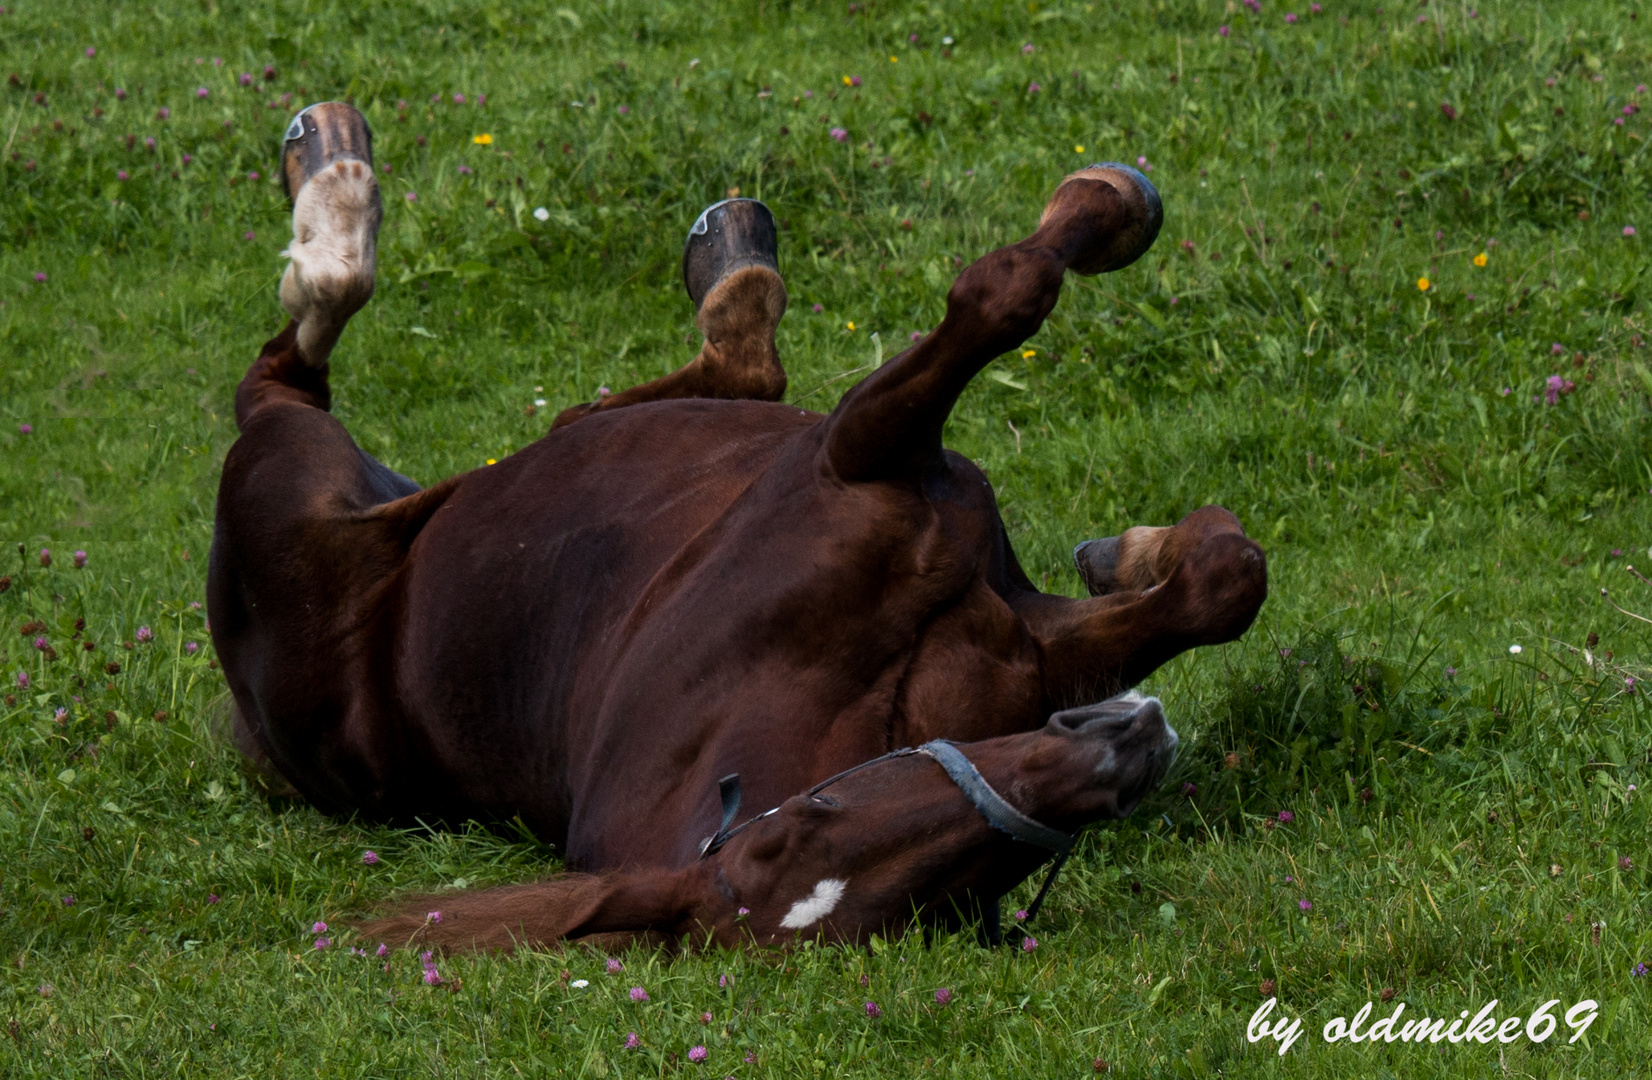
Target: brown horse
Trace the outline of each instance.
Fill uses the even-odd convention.
[[[237,742],[321,809],[387,820],[518,817],[581,870],[653,871],[679,897],[764,888],[732,867],[813,811],[800,803],[708,863],[697,858],[719,821],[718,778],[742,774],[749,806],[775,806],[843,768],[936,739],[976,742],[982,772],[1025,812],[1038,806],[1039,746],[1110,747],[1114,740],[1051,720],[1115,696],[1187,648],[1233,640],[1250,625],[1267,592],[1264,554],[1226,510],[1205,506],[1172,528],[1137,528],[1074,553],[1093,597],[1080,601],[1037,592],[1016,561],[985,476],[940,443],[943,424],[962,390],[987,363],[1034,334],[1056,302],[1066,270],[1086,275],[1126,267],[1150,246],[1160,225],[1159,197],[1143,176],[1123,166],[1091,166],[1059,184],[1031,237],[988,254],[958,275],[941,326],[856,385],[827,416],[786,405],[774,330],[786,307],[772,219],[760,203],[739,199],[708,208],[689,236],[684,275],[706,339],[700,355],[675,374],[564,413],[549,435],[498,464],[421,488],[363,453],[329,411],[328,358],[348,320],[372,295],[380,207],[366,123],[350,106],[326,103],[295,117],[284,152],[295,230],[280,296],[293,321],[266,346],[235,394],[239,438],[223,467],[209,579],[212,630],[238,710]],[[921,834],[924,811],[959,795],[914,779],[935,764],[914,758],[882,764],[843,786],[843,799],[888,784],[876,814]],[[1135,800],[1118,790],[1049,804],[1051,814],[1071,822],[1122,811]],[[968,864],[947,871],[973,899],[991,900],[1020,878]],[[1152,723],[1142,722],[1133,783],[1157,779]],[[600,876],[577,886],[585,897],[619,879]]]

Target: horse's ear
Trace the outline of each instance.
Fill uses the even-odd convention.
[[[675,931],[693,904],[679,872],[659,870],[598,875],[566,874],[530,884],[481,891],[418,897],[400,902],[396,913],[361,925],[358,929],[364,939],[382,942],[393,948],[507,950],[517,947],[549,947],[563,940],[602,934],[609,945],[628,935],[635,937]]]

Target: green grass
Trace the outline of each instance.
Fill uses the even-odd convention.
[[[96,5],[7,2],[1,28],[0,264],[0,533],[21,545],[1,600],[0,1069],[8,1076],[739,1076],[1087,1076],[1099,1056],[1120,1076],[1645,1076],[1652,1051],[1652,981],[1629,973],[1652,955],[1647,802],[1652,714],[1624,680],[1645,673],[1648,626],[1607,604],[1652,616],[1652,588],[1625,571],[1652,543],[1652,361],[1647,348],[1648,112],[1623,114],[1652,76],[1652,27],[1626,3],[1409,4],[1338,0],[1288,26],[1285,4],[1164,3],[750,4],[329,3]],[[1159,246],[1124,273],[1073,282],[1029,352],[997,361],[959,403],[947,440],[993,476],[1013,540],[1032,578],[1076,596],[1071,544],[1220,501],[1270,552],[1271,598],[1243,643],[1180,658],[1150,680],[1190,747],[1155,804],[1088,837],[1039,921],[1036,953],[983,952],[964,939],[669,960],[637,951],[615,977],[589,952],[445,960],[446,989],[424,986],[416,960],[313,950],[311,922],[345,923],[395,891],[514,882],[556,867],[552,850],[490,831],[392,833],[260,799],[212,730],[225,695],[200,612],[216,478],[232,440],[232,386],[281,319],[274,294],[287,222],[273,174],[281,128],[301,101],[352,97],[373,122],[387,203],[378,293],[334,354],[336,411],[369,452],[426,483],[540,437],[556,409],[676,368],[697,345],[677,269],[683,232],[701,207],[736,187],[775,208],[793,306],[780,332],[794,400],[825,410],[875,357],[936,322],[955,266],[1027,233],[1060,176],[1090,160],[1148,158],[1167,209]],[[1577,1044],[1325,1046],[1318,1029],[1390,986],[1416,1015],[1598,999],[1602,1016]],[[1266,978],[1309,1033],[1283,1060],[1243,1035]],[[38,619],[58,658],[49,661],[18,628]],[[1577,384],[1552,407],[1539,399],[1553,373]]]

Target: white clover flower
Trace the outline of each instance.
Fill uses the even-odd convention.
[[[547,208],[542,206],[537,208],[533,211],[533,216],[538,220],[542,222],[549,220],[550,214]]]
[[[1514,644],[1509,647],[1509,653],[1517,655],[1522,653],[1523,649],[1519,644]]]

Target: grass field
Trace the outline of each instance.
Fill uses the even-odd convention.
[[[1646,249],[1652,26],[1631,3],[1406,2],[1228,3],[528,3],[524,2],[0,3],[0,535],[10,588],[0,594],[0,1071],[7,1076],[1083,1076],[1230,1076],[1628,1076],[1652,1073],[1651,903],[1647,803],[1652,724],[1644,693],[1652,576],[1652,357]],[[859,374],[937,320],[957,266],[1028,231],[1060,176],[1091,160],[1141,161],[1165,198],[1166,223],[1155,250],[1126,272],[1072,282],[1042,334],[978,378],[952,418],[947,442],[988,469],[1023,564],[1049,590],[1078,595],[1071,545],[1219,501],[1269,550],[1272,596],[1244,642],[1180,658],[1149,680],[1188,745],[1163,793],[1131,821],[1092,831],[1035,928],[1036,952],[984,952],[965,939],[670,960],[636,951],[616,975],[592,952],[443,960],[433,988],[413,955],[358,956],[346,923],[395,891],[514,882],[557,866],[551,849],[498,831],[392,832],[261,799],[213,731],[225,694],[199,604],[234,383],[282,320],[275,294],[287,224],[274,166],[284,122],[304,102],[349,96],[372,121],[387,205],[377,294],[333,355],[335,409],[368,451],[424,483],[508,454],[542,435],[558,408],[673,370],[698,347],[677,271],[683,233],[701,207],[737,189],[775,208],[792,305],[780,334],[794,402],[826,410]],[[1597,1000],[1600,1017],[1575,1044],[1566,1026],[1542,1044],[1326,1045],[1319,1029],[1391,988],[1415,1017]],[[1307,1033],[1285,1056],[1244,1034],[1268,984]]]

